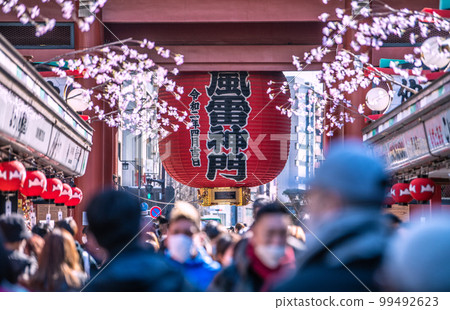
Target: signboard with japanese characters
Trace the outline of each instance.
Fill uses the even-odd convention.
[[[208,155],[208,170],[206,176],[208,180],[215,181],[218,170],[227,170],[232,173],[221,173],[222,177],[239,181],[244,181],[247,177],[247,157],[244,152],[248,147],[249,133],[245,128],[248,123],[248,118],[251,108],[247,98],[251,96],[250,84],[247,80],[248,72],[212,72],[210,84],[207,88],[207,93],[210,99],[206,108],[209,118],[209,126],[207,146],[211,151]]]
[[[16,140],[44,154],[47,152],[52,126],[49,122],[42,117],[30,106],[15,94],[0,83],[0,130]]]
[[[84,154],[85,150],[83,149],[63,132],[55,128],[54,127],[52,134],[47,154],[47,156],[63,164],[67,167],[76,172],[81,173],[82,171],[82,161],[84,158]]]
[[[0,83],[0,132],[6,138],[25,145],[30,150],[34,150],[60,163],[66,167],[80,175],[84,173],[88,152],[73,140],[65,133],[57,128],[13,92]]]
[[[406,144],[406,148],[408,155],[409,160],[411,160],[422,156],[428,153],[427,139],[425,133],[422,123],[404,133],[404,139]]]
[[[431,151],[435,151],[441,149],[450,143],[448,140],[450,140],[448,132],[449,130],[449,111],[445,111],[437,115],[425,122],[426,132],[430,149]]]
[[[191,154],[192,164],[193,167],[201,167],[200,152],[200,131],[199,114],[200,104],[198,101],[198,97],[202,94],[195,88],[193,88],[188,96],[192,98],[192,101],[189,106],[191,113],[189,117],[191,121],[192,125],[190,132],[191,146],[190,150]]]
[[[393,96],[391,104],[386,113],[401,105],[404,102],[414,95],[414,93],[407,89],[397,84],[391,83],[390,86],[393,92]],[[418,92],[424,89],[430,83],[421,84],[415,76],[411,76],[407,79],[401,76],[397,75],[392,75],[392,78],[398,83],[406,86]]]
[[[279,111],[276,107],[289,105],[289,92],[280,92],[274,99],[270,99],[267,93],[269,81],[274,85],[282,85],[286,80],[282,72],[262,72],[229,71],[225,72],[183,72],[173,78],[177,85],[185,90],[177,100],[171,92],[160,90],[159,97],[188,117],[189,124],[174,131],[168,126],[164,127],[171,133],[159,141],[159,148],[163,164],[167,172],[176,180],[191,187],[203,188],[222,187],[249,187],[265,184],[275,178],[283,169],[288,156],[282,152],[289,149],[290,133],[290,118]]]
[[[387,147],[388,157],[390,165],[394,165],[403,162],[408,159],[408,154],[406,148],[406,143],[405,143],[403,135],[401,135],[392,139],[392,140],[387,143]]]
[[[388,167],[392,169],[406,164],[411,161],[426,156],[431,156],[430,151],[435,154],[439,152],[444,152],[450,148],[450,110],[442,112],[428,120],[402,133],[400,133],[386,142],[370,145],[371,150],[375,156],[385,160]]]
[[[443,126],[444,140],[444,141],[446,144],[450,144],[450,110],[447,110],[447,111],[441,114],[441,118]]]

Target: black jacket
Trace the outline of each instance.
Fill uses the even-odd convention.
[[[250,266],[251,262],[246,252],[249,240],[248,238],[244,238],[236,244],[233,257],[233,263],[229,266],[218,273],[211,284],[208,290],[218,292],[260,292],[264,285],[264,281]],[[293,248],[296,259],[302,255],[304,249],[301,247],[295,247],[291,246],[291,241],[287,243]]]
[[[341,292],[364,291],[379,291],[380,289],[375,280],[375,274],[380,265],[388,239],[387,229],[378,211],[368,212],[353,211],[343,214],[322,226],[321,230],[316,232],[316,236],[308,235],[310,243],[307,240],[307,250],[294,277],[277,287],[274,291],[287,292],[302,292],[306,291],[313,292]]]
[[[32,275],[36,272],[37,268],[37,262],[35,258],[27,255],[19,250],[9,251],[8,256],[10,264],[10,268],[7,275],[7,279],[10,283],[15,284],[21,281],[25,282],[29,280]]]
[[[259,291],[264,283],[263,279],[256,274],[250,267],[250,261],[246,254],[246,249],[248,245],[248,239],[245,238],[238,242],[234,248],[233,263],[219,272],[213,280],[208,290],[218,292],[252,292]]]
[[[167,292],[192,291],[193,287],[188,283],[180,272],[173,269],[162,256],[150,252],[135,245],[129,245],[126,249],[110,261],[106,263],[103,267],[86,285],[83,290],[109,292],[116,291],[139,292],[147,291],[158,292]]]

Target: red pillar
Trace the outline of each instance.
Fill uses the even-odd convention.
[[[370,87],[365,89],[361,88],[357,91],[351,94],[348,94],[344,97],[351,102],[352,107],[348,109],[342,101],[342,106],[339,106],[333,114],[339,119],[341,112],[346,112],[355,119],[353,123],[344,123],[344,126],[340,129],[335,129],[333,136],[324,138],[324,150],[326,152],[331,144],[342,144],[349,140],[357,140],[362,142],[362,130],[367,125],[365,122],[365,118],[357,112],[360,104],[364,104],[366,94]],[[343,38],[343,44],[339,45],[338,49],[345,49],[354,52],[350,45],[354,37],[355,31],[351,29],[347,29],[347,31]],[[362,47],[360,51],[356,52],[356,54],[368,53],[370,61],[372,58],[371,47]],[[352,12],[351,3],[353,1],[345,1],[345,8],[348,12]],[[366,107],[364,113],[367,115],[369,111]]]
[[[431,211],[431,216],[434,217],[438,217],[442,211],[442,196],[441,185],[437,183],[435,185],[435,191],[430,201]]]
[[[79,227],[78,240],[81,235],[82,225],[82,215],[88,202],[92,199],[94,195],[103,190],[112,187],[113,183],[113,174],[117,174],[117,130],[109,127],[102,121],[97,120],[90,123],[94,130],[93,137],[93,145],[89,157],[85,175],[76,179],[76,185],[82,189],[84,197],[82,202],[75,208],[74,217]],[[76,26],[75,39],[75,49],[78,50],[88,47],[100,45],[104,43],[104,26],[96,19],[89,32],[81,32]],[[78,81],[84,88],[89,89],[97,84],[91,79],[79,79]],[[92,98],[95,105],[99,105],[103,110],[107,111],[105,102]],[[91,117],[95,117],[95,112],[86,110],[84,113]],[[101,20],[101,12],[96,16]]]

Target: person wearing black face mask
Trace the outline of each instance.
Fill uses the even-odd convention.
[[[288,210],[280,204],[273,202],[262,207],[257,213],[252,228],[252,234],[250,238],[241,240],[235,247],[233,259],[233,263],[218,274],[209,288],[210,291],[266,291],[276,283],[286,278],[291,272],[295,270],[295,254],[294,249],[287,244],[288,232],[288,227],[291,222]]]

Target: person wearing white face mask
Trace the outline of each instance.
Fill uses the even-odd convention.
[[[211,291],[266,291],[274,285],[284,279],[295,270],[295,253],[293,248],[287,244],[288,234],[288,227],[291,222],[288,210],[282,205],[278,203],[272,202],[262,207],[257,213],[253,224],[251,237],[242,240],[235,246],[233,260],[232,264],[220,272],[215,278],[209,289]]]
[[[206,252],[204,248],[198,245],[198,240],[200,229],[200,217],[196,209],[188,203],[184,202],[177,202],[170,215],[169,226],[167,236],[167,246],[166,255],[171,263],[182,270],[188,280],[201,291],[206,289],[216,274],[220,269],[220,264],[214,261]]]

